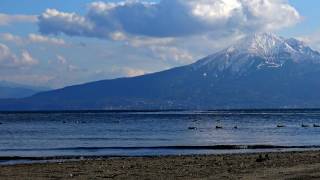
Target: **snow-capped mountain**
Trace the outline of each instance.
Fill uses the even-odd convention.
[[[132,78],[124,78],[94,82],[36,94],[28,98],[17,100],[6,100],[0,101],[0,110],[65,110],[98,109],[209,109],[236,108],[320,108],[320,54],[302,42],[293,38],[288,39],[268,33],[262,33],[247,37],[232,46],[200,60],[192,64],[160,72]]]
[[[277,68],[281,67],[286,63],[320,63],[320,56],[319,52],[313,50],[302,42],[293,38],[287,39],[275,35],[270,33],[263,33],[259,34],[255,34],[252,36],[247,37],[242,40],[234,45],[226,49],[205,58],[201,60],[194,64],[195,68],[200,68],[205,67],[211,69],[217,70],[218,72],[227,70],[236,73],[240,73],[246,71],[251,68],[255,68],[259,69],[264,68]]]

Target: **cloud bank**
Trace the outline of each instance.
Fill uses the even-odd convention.
[[[29,36],[28,37],[30,42],[37,43],[44,43],[58,45],[64,45],[66,44],[64,40],[62,39],[56,38],[52,38],[45,36],[44,36],[37,34],[29,34]]]
[[[64,45],[68,44],[62,39],[53,37],[44,36],[39,34],[30,33],[27,38],[25,38],[9,33],[2,33],[4,34],[0,34],[0,39],[5,40],[3,41],[13,42],[17,44],[24,44],[37,43],[41,43],[55,45]]]
[[[20,57],[19,57],[12,52],[6,45],[0,43],[0,68],[22,68],[38,64],[38,61],[32,57],[30,53],[28,51],[24,50],[22,52]]]
[[[37,16],[33,15],[12,15],[0,13],[0,26],[11,25],[9,24],[16,23],[33,23],[37,22],[38,19]]]
[[[301,18],[296,9],[283,0],[187,0],[163,0],[158,3],[148,3],[140,1],[126,1],[117,3],[107,2],[94,2],[89,5],[88,11],[84,16],[74,13],[61,12],[55,9],[47,9],[39,18],[39,31],[44,34],[65,34],[71,36],[80,36],[102,38],[108,38],[116,32],[121,32],[128,35],[155,37],[182,37],[203,34],[211,34],[211,36],[216,36],[227,35],[233,33],[248,33],[260,31],[272,31],[293,25],[298,22]]]

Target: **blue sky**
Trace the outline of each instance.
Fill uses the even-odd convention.
[[[296,8],[303,18],[303,20],[295,26],[289,28],[284,31],[283,34],[287,36],[295,36],[299,35],[303,36],[304,35],[313,33],[320,30],[320,20],[319,22],[320,16],[319,9],[320,5],[320,1],[316,0],[300,1],[302,0],[289,0],[289,2],[292,6]]]
[[[143,1],[128,2],[107,0],[103,1],[77,0],[0,0],[0,80],[10,81],[32,85],[58,87],[104,79],[134,76],[162,70],[191,63],[202,57],[213,53],[226,47],[242,37],[255,33],[270,31],[285,37],[294,37],[303,40],[315,49],[320,50],[320,14],[317,9],[320,5],[320,1],[316,0],[303,1],[299,0],[254,0],[250,1],[234,0],[193,0],[185,1],[181,0]]]

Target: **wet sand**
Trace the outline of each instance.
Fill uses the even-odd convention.
[[[248,180],[263,179],[301,179],[305,180],[312,179],[320,179],[320,151],[309,151],[307,152],[290,152],[268,153],[221,155],[178,156],[156,157],[141,157],[119,158],[107,158],[91,160],[71,161],[67,162],[12,165],[0,166],[0,180],[13,179],[33,179],[31,180],[44,179],[244,179]]]

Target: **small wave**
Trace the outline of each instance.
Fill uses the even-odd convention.
[[[250,150],[263,149],[313,149],[320,148],[320,145],[300,146],[289,146],[269,145],[213,145],[209,146],[151,146],[125,147],[121,146],[117,147],[73,147],[51,148],[43,148],[21,149],[0,149],[0,152],[19,151],[52,151],[79,151],[84,150],[82,151],[103,150],[144,150],[142,149],[151,150],[237,150],[246,149]]]
[[[89,141],[100,141],[98,140],[105,141],[172,141],[172,139],[162,138],[111,138],[98,138],[94,137],[90,138],[91,137],[85,138],[79,138],[75,137],[77,138],[48,138],[48,140],[72,140]],[[41,139],[40,137],[39,139]]]

